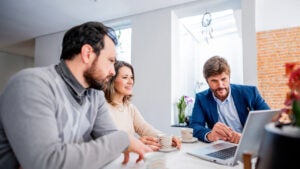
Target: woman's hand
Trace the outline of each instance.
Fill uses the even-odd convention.
[[[141,142],[142,142],[150,147],[153,151],[157,151],[159,150],[161,146],[157,137],[151,136],[143,136],[139,138]],[[182,148],[181,147],[181,140],[177,137],[173,136],[172,139],[172,146],[177,148],[178,149]]]
[[[177,148],[178,149],[182,148],[181,147],[181,140],[177,137],[173,136],[172,139],[172,146]]]
[[[143,136],[139,138],[141,142],[142,142],[147,145],[154,151],[155,151],[159,150],[160,146],[159,141],[158,143],[158,138],[153,136]]]

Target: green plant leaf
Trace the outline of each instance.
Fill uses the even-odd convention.
[[[296,126],[300,126],[300,101],[299,100],[295,100],[293,103],[293,108],[292,106],[294,121],[295,119],[295,124]]]

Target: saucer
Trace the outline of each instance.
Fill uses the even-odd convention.
[[[182,142],[185,143],[193,143],[197,141],[198,139],[194,137],[192,139],[186,140],[182,139]]]
[[[175,147],[172,147],[168,148],[162,148],[157,151],[164,152],[169,152],[177,150],[177,148]]]

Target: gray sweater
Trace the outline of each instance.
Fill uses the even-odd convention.
[[[106,102],[102,91],[91,89],[86,90],[85,96],[81,98],[82,102],[79,104],[72,95],[69,87],[62,77],[58,74],[53,65],[48,67],[24,69],[12,77],[0,97],[0,169],[7,169],[18,168],[19,164],[24,169],[98,169],[102,167],[119,156],[128,147],[129,143],[128,135],[124,132],[117,130],[109,114]]]

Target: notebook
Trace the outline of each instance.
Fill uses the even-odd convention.
[[[245,152],[252,152],[252,157],[256,157],[258,153],[260,143],[264,134],[264,126],[268,123],[272,121],[273,117],[281,111],[279,110],[258,110],[256,111],[250,111],[244,127],[242,135],[239,144],[236,144],[224,141],[218,141],[211,143],[207,146],[194,149],[187,152],[189,154],[206,160],[225,165],[229,165],[232,166],[237,164],[237,161],[242,161],[242,154]]]

